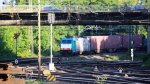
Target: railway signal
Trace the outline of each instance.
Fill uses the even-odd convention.
[[[133,62],[134,55],[134,51],[132,47],[131,52],[131,56]]]
[[[15,64],[18,64],[17,53],[18,40],[18,38],[20,35],[20,33],[14,33],[14,37],[13,37],[16,41],[16,55]]]
[[[19,59],[15,59],[15,64],[17,65],[19,61],[17,60]]]
[[[124,68],[119,67],[118,69],[120,74],[121,72],[122,74],[123,69]]]
[[[55,23],[55,14],[53,13],[48,13],[48,20],[50,24],[50,31],[51,29],[50,34],[50,57],[49,70],[54,71],[55,69],[54,64],[52,60],[53,56],[52,49],[53,45],[52,47],[53,43],[52,45],[52,39],[53,35],[52,37],[53,27],[52,29],[53,25],[54,21]]]
[[[20,33],[14,33],[14,39],[18,39],[18,38],[20,35]]]

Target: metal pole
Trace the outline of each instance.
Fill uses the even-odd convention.
[[[80,36],[80,25],[78,25],[78,36]]]
[[[131,48],[131,26],[128,26],[128,35],[129,33],[128,37],[129,35],[128,41],[129,39],[128,46],[129,44],[128,49],[129,51]]]
[[[15,33],[14,36],[14,38],[16,42],[16,55],[15,64],[19,64],[18,63],[17,54],[18,56],[17,51],[18,39],[18,38],[20,34],[21,33]]]
[[[129,33],[131,33],[130,35],[131,41],[130,40],[131,49],[130,47],[131,51],[131,55],[132,60],[133,62],[134,54],[133,43],[134,45],[133,40],[133,26],[130,26],[131,30],[130,28],[131,32]]]
[[[16,39],[16,60],[17,58],[17,37]]]
[[[53,54],[52,51],[52,46],[53,48],[52,43],[52,24],[49,26],[51,26],[51,30],[50,39],[50,45],[51,43],[50,47],[51,45],[50,50],[50,63],[52,63]]]
[[[139,26],[140,25],[136,25],[136,34],[138,34]]]
[[[49,66],[49,70],[54,71],[55,70],[54,67],[55,69],[54,64],[52,61],[53,56],[52,49],[53,45],[52,47],[53,44],[52,43],[52,22],[50,26],[51,26],[51,31],[50,42],[51,46],[50,44],[50,61]]]
[[[52,23],[53,25],[55,15],[51,13],[48,14],[48,18],[50,25],[51,29],[50,34],[50,57],[49,70],[54,71],[55,70],[54,63],[52,61],[53,56],[52,49],[53,46],[52,41],[52,35],[53,37],[52,32],[53,32],[52,29]]]
[[[147,33],[148,31],[147,40],[147,54],[150,54],[150,25],[148,25],[148,29]]]
[[[31,48],[30,46],[31,50],[31,56],[34,56],[34,48],[33,35],[33,26],[30,26],[30,39],[31,45],[30,43]]]
[[[41,69],[41,25],[40,21],[41,23],[40,18],[40,0],[38,0],[38,75],[40,80],[41,77],[40,73]]]

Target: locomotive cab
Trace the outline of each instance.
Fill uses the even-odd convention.
[[[75,52],[75,38],[62,38],[61,41],[60,49],[61,47],[60,51],[61,49],[61,54],[70,54],[74,52]]]

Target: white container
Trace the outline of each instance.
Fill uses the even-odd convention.
[[[76,52],[80,53],[81,54],[86,51],[90,51],[90,43],[88,38],[77,38],[76,41]]]

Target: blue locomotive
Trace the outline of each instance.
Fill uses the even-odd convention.
[[[68,53],[66,54],[70,53],[77,54],[82,54],[83,52],[90,51],[90,42],[88,38],[84,38],[80,37],[78,38],[63,38],[61,39],[61,43],[60,48],[62,49],[60,49],[62,54]]]
[[[76,47],[75,44],[75,38],[62,38],[61,41],[61,46],[60,44],[61,49],[60,49],[62,54],[70,53],[75,52]]]

